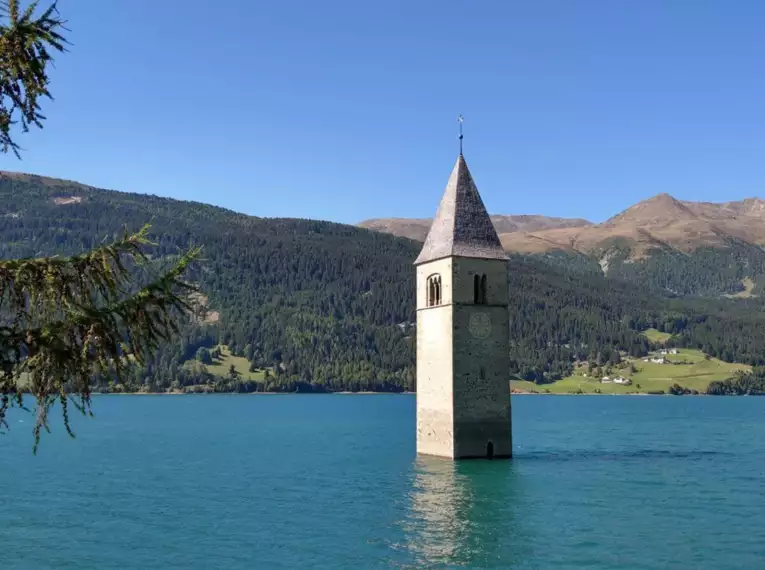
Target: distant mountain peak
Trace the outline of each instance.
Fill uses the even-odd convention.
[[[724,207],[748,215],[752,215],[760,217],[765,217],[765,200],[757,197],[750,198],[747,198],[737,202],[728,202],[724,204]]]
[[[657,248],[689,252],[701,247],[727,247],[732,241],[747,242],[758,246],[765,243],[765,199],[757,197],[723,203],[681,201],[665,191],[640,202],[598,225],[579,219],[555,218],[538,215],[490,216],[506,251],[525,253],[539,253],[557,250],[589,254],[598,252],[617,243],[629,247],[633,258],[643,258]],[[423,241],[431,223],[429,219],[406,219],[399,218],[368,220],[359,226]]]
[[[605,222],[605,224],[610,225],[621,223],[643,223],[672,222],[693,219],[697,217],[685,204],[667,193],[661,193],[638,203],[628,208]]]
[[[498,234],[529,232],[565,228],[573,228],[586,227],[593,224],[587,220],[576,218],[568,218],[552,217],[534,214],[524,214],[520,215],[491,215],[490,217]],[[357,226],[420,241],[424,241],[432,222],[431,218],[378,218],[362,221]]]

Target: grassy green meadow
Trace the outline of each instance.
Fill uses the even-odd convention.
[[[601,384],[597,378],[583,376],[587,371],[586,366],[577,368],[572,376],[567,377],[551,384],[537,385],[531,382],[513,379],[510,386],[515,390],[542,393],[567,394],[572,393],[593,393],[614,394],[628,394],[666,391],[675,384],[704,393],[710,382],[730,378],[739,370],[748,371],[751,367],[741,364],[727,363],[714,358],[707,358],[700,350],[680,349],[678,355],[667,355],[666,359],[671,363],[664,364],[645,362],[641,359],[631,360],[626,359],[622,368],[613,367],[610,376],[620,376],[631,379],[633,385]],[[636,372],[630,374],[629,367],[630,363],[634,365]]]
[[[242,380],[249,380],[260,381],[264,380],[265,370],[257,370],[254,372],[249,372],[250,362],[245,358],[232,355],[228,347],[224,345],[219,346],[221,357],[213,359],[213,364],[207,364],[207,370],[213,375],[221,377],[227,377],[232,363],[239,374]]]
[[[643,334],[648,340],[654,343],[663,344],[667,342],[671,337],[672,335],[668,333],[658,331],[657,329],[652,328],[644,331]]]

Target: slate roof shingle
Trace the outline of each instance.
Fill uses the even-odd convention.
[[[451,256],[506,260],[507,256],[502,247],[492,222],[482,201],[462,154],[460,154],[450,176],[449,180],[421,252],[415,261],[416,265]]]

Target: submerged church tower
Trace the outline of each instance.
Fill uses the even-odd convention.
[[[512,453],[509,377],[509,331],[507,258],[461,152],[452,172],[423,248],[415,262],[417,278],[417,453],[454,458],[509,458]]]

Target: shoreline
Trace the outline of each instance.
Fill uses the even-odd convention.
[[[324,396],[364,396],[387,395],[416,395],[416,392],[405,391],[399,392],[379,392],[367,391],[353,392],[349,391],[333,392],[251,392],[247,393],[239,392],[197,392],[193,391],[185,392],[176,391],[172,392],[142,392],[93,392],[90,396],[220,396],[225,395],[248,396],[290,396],[301,395]],[[565,393],[521,391],[512,391],[510,396],[647,396],[675,396],[667,393],[660,394],[644,392],[610,393]],[[697,394],[682,394],[686,396],[710,396],[710,394],[699,393]]]
[[[90,396],[207,396],[226,395],[249,396],[276,396],[280,395],[284,396],[305,395],[360,395],[364,396],[371,395],[414,395],[415,392],[404,391],[400,392],[378,392],[368,391],[352,392],[348,391],[338,392],[211,392],[193,391],[183,392],[179,391],[169,392],[92,392]]]
[[[612,393],[600,393],[590,392],[574,393],[552,392],[543,392],[521,391],[516,392],[512,392],[512,396],[524,396],[528,395],[533,396],[670,396],[674,394],[663,393],[661,394],[656,393],[640,392]],[[686,394],[689,395],[708,395],[700,393],[698,394]]]

